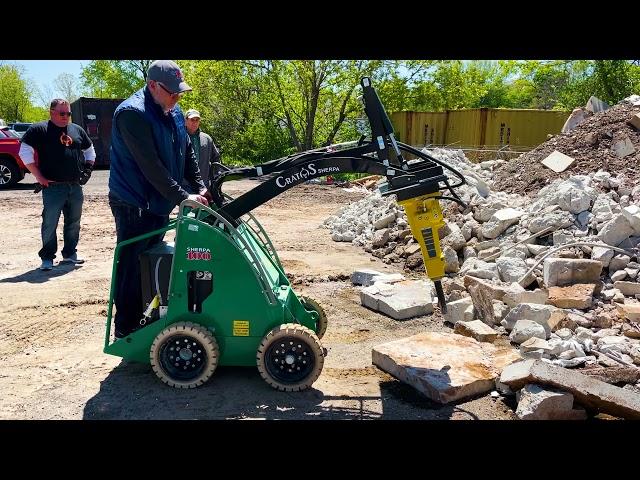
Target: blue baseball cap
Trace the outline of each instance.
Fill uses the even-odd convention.
[[[180,68],[175,62],[168,60],[155,60],[150,66],[147,73],[147,79],[156,81],[161,83],[169,90],[173,93],[181,93],[187,91],[192,91],[192,89],[184,80],[184,76]]]

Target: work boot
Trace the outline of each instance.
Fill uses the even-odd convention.
[[[38,268],[43,271],[47,271],[52,270],[53,266],[53,260],[49,259],[43,259],[42,262],[41,266]]]
[[[63,258],[60,263],[64,263],[83,264],[85,261],[85,259],[77,257],[77,253],[75,253],[69,257]]]

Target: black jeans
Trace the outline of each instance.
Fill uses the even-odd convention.
[[[116,329],[125,334],[129,333],[137,328],[142,317],[144,309],[141,286],[141,274],[139,258],[140,254],[152,246],[162,241],[164,233],[132,243],[122,248],[120,252],[119,262],[117,266],[114,302],[116,307],[115,322]],[[118,243],[163,227],[167,225],[169,221],[168,215],[160,216],[127,204],[109,195],[109,203],[115,220]]]

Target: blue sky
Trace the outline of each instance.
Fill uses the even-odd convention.
[[[23,66],[25,69],[25,76],[36,82],[39,87],[49,85],[53,89],[53,80],[59,75],[63,73],[68,73],[79,79],[80,72],[82,67],[87,65],[91,60],[11,60],[8,62]]]

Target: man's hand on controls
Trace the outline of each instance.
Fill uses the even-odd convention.
[[[188,197],[189,200],[195,201],[204,205],[206,206],[210,205],[208,200],[205,196],[197,194],[190,194]]]

